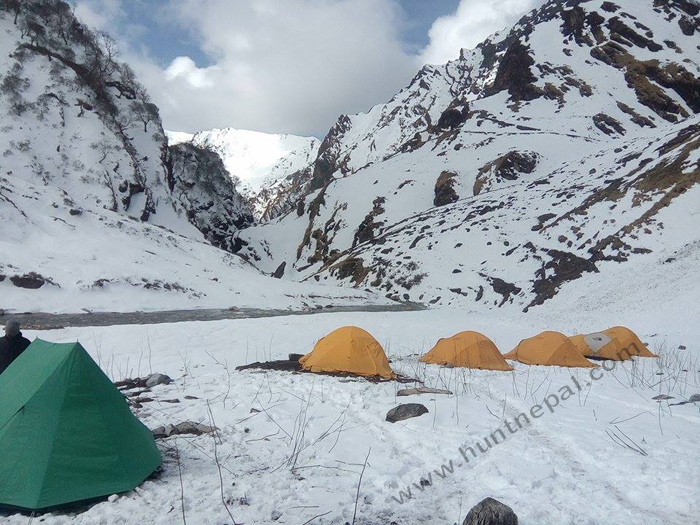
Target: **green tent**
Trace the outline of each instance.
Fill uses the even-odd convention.
[[[36,339],[0,377],[0,505],[35,510],[101,497],[130,490],[142,483],[161,463],[161,457],[151,433],[131,412],[123,396],[79,343],[55,344]]]

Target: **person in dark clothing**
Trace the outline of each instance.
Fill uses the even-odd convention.
[[[5,336],[0,339],[0,374],[2,374],[21,353],[30,345],[30,341],[22,336],[20,329],[20,324],[14,320],[9,320],[5,326]]]

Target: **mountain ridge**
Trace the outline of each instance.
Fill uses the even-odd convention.
[[[282,219],[242,232],[250,259],[268,272],[284,262],[288,277],[384,290],[392,298],[445,304],[482,302],[488,294],[527,309],[551,299],[562,286],[579,278],[603,260],[627,261],[633,248],[641,258],[647,247],[631,248],[626,238],[639,229],[646,231],[658,212],[672,204],[678,193],[697,193],[696,123],[700,93],[695,28],[700,22],[695,4],[670,0],[621,1],[571,0],[547,3],[524,16],[512,29],[499,33],[442,67],[424,66],[408,86],[389,101],[363,114],[340,117],[325,139],[313,169],[298,186],[297,203]],[[415,260],[410,250],[443,234],[428,228],[418,241],[415,235],[397,252],[382,246],[392,228],[422,214],[439,216],[447,209],[468,216],[478,210],[485,218],[501,207],[469,205],[464,201],[486,202],[493,192],[511,191],[543,198],[547,187],[560,185],[563,176],[580,182],[559,190],[570,199],[582,201],[566,211],[556,199],[535,215],[524,218],[531,226],[506,241],[512,246],[487,257],[489,245],[483,246],[483,258],[497,262],[522,238],[528,238],[540,260],[526,271],[482,268],[478,260],[466,268],[440,268],[439,260],[454,258],[444,248]],[[550,232],[591,212],[615,223],[615,213],[601,210],[601,203],[623,200],[625,215],[638,216],[597,240],[598,233],[574,224],[579,231],[561,232],[551,243]],[[503,217],[523,219],[512,201]],[[475,241],[479,230],[463,232],[462,245]],[[267,255],[254,247],[263,241]],[[656,146],[656,158],[644,153]],[[501,229],[506,226],[497,221],[490,228]],[[404,244],[397,234],[392,240],[398,245]]]

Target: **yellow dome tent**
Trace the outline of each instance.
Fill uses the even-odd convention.
[[[505,359],[514,360],[530,365],[545,365],[567,367],[585,367],[590,368],[598,366],[585,359],[577,349],[569,338],[559,332],[547,331],[531,338],[522,340],[514,350],[504,356]]]
[[[318,341],[311,352],[302,357],[300,361],[302,369],[313,372],[344,373],[368,377],[377,376],[391,380],[397,376],[390,368],[387,356],[379,343],[366,331],[358,327],[346,326],[335,330]]]
[[[618,340],[624,352],[633,356],[646,357],[659,357],[650,351],[647,347],[633,331],[625,327],[618,326],[603,331],[603,333],[614,339]]]
[[[493,342],[485,336],[477,332],[465,331],[448,338],[440,339],[437,343],[428,353],[421,357],[420,361],[428,364],[451,365],[457,367],[462,367],[487,370],[510,371],[514,369],[505,360]]]

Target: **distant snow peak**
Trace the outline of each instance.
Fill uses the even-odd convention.
[[[249,193],[257,193],[265,186],[284,176],[304,168],[314,161],[320,142],[317,138],[283,134],[273,134],[228,128],[197,132],[192,135],[186,133],[168,132],[168,136],[175,142],[189,142],[218,153],[221,157],[229,173],[241,181]]]
[[[180,144],[193,141],[194,134],[185,132],[171,131],[166,131],[166,135],[170,146],[174,146]]]
[[[287,177],[305,169],[315,161],[319,150],[320,142],[316,137],[304,137],[286,134],[270,134],[261,132],[227,128],[199,132],[194,134],[167,131],[171,144],[186,142],[217,153],[223,161],[224,165],[231,176],[239,185],[239,189],[250,201],[257,218],[268,217],[269,200],[266,196],[275,194],[271,189]]]

